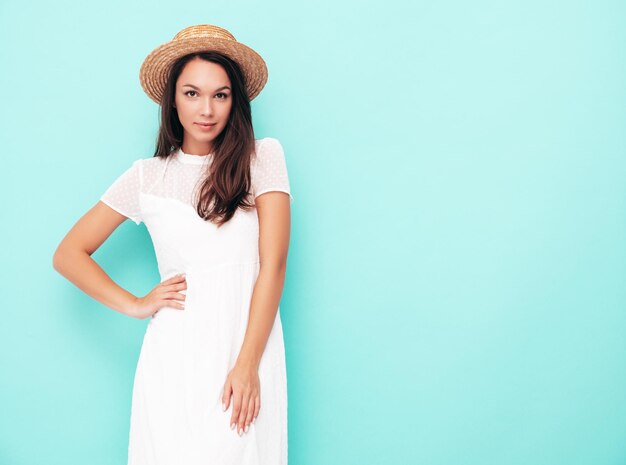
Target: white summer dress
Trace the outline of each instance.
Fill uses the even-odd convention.
[[[100,200],[136,223],[144,222],[152,239],[162,281],[181,273],[186,273],[187,284],[185,310],[163,307],[150,320],[145,332],[134,378],[127,465],[287,465],[287,383],[283,335],[279,308],[259,365],[261,407],[257,418],[241,436],[230,427],[233,405],[232,397],[227,412],[222,409],[222,390],[228,374],[236,362],[246,331],[252,294],[259,271],[259,228],[256,208],[246,212],[238,209],[232,219],[220,228],[200,217],[195,210],[195,195],[212,156],[187,155],[179,149],[166,158],[155,157],[138,159],[105,191]],[[269,191],[281,191],[291,195],[283,147],[277,139],[269,137],[255,141],[256,151],[251,163],[251,198]]]

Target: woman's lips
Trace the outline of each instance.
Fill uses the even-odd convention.
[[[207,131],[211,129],[216,123],[209,124],[197,123],[193,123],[195,124],[202,130]]]

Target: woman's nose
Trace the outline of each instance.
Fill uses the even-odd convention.
[[[212,107],[210,97],[208,97],[204,99],[202,105],[202,109],[203,115],[210,115],[212,111]]]

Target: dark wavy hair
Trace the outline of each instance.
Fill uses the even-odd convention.
[[[177,60],[172,66],[161,101],[160,125],[154,156],[163,157],[171,156],[173,152],[182,147],[184,130],[175,107],[175,95],[176,83],[186,64],[193,59],[199,58],[222,65],[230,80],[232,89],[232,107],[227,123],[221,133],[213,140],[213,159],[208,172],[200,187],[196,209],[200,217],[215,224],[219,227],[230,220],[238,208],[249,211],[254,205],[248,197],[251,185],[250,167],[251,157],[255,150],[255,137],[253,128],[250,101],[246,93],[245,80],[241,69],[236,62],[217,52],[208,51],[185,55]]]

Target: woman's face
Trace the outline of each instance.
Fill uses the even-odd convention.
[[[176,83],[175,104],[179,119],[184,129],[184,134],[182,151],[189,154],[204,155],[211,153],[213,149],[213,142],[226,126],[232,106],[232,97],[231,84],[227,74],[221,65],[198,58],[187,63],[183,69]],[[211,123],[211,125],[204,125],[200,123]]]

